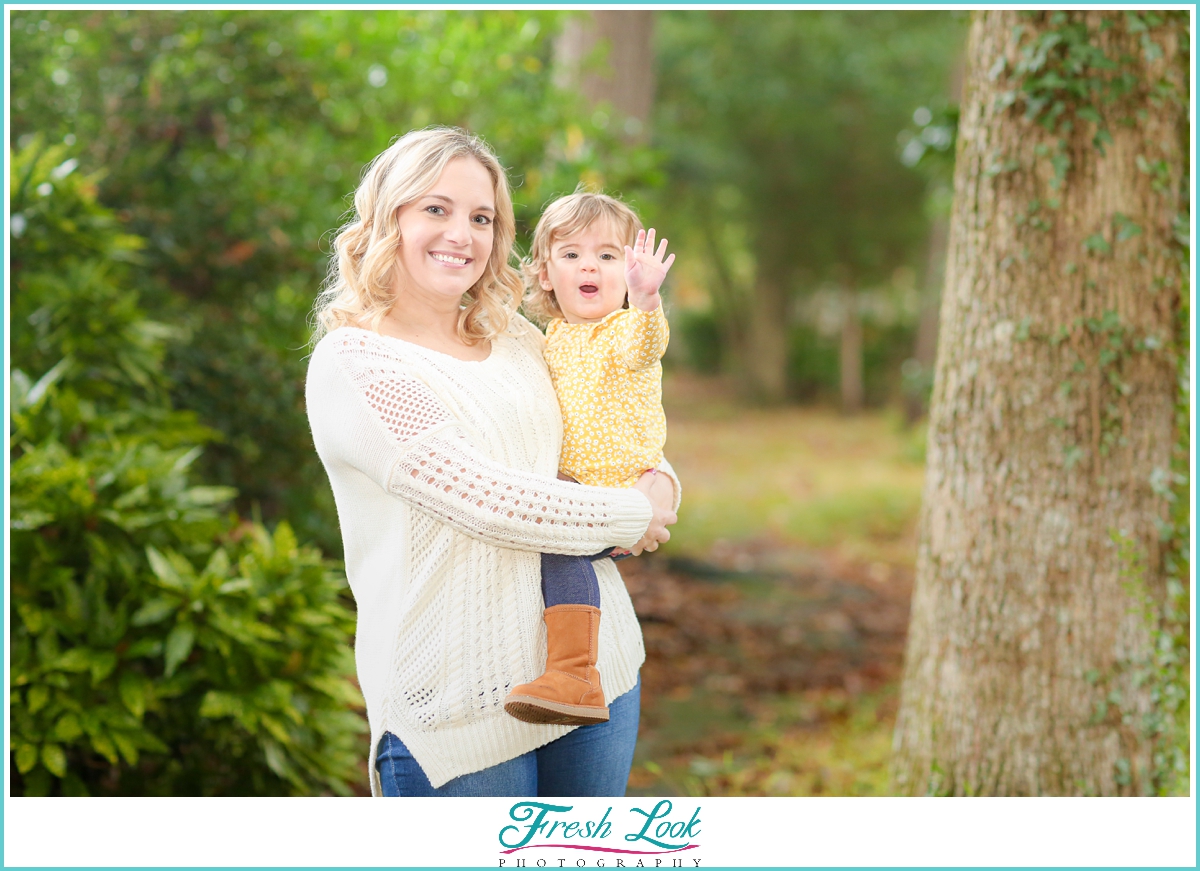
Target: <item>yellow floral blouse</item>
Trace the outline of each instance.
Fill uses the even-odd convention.
[[[548,325],[545,357],[559,399],[564,425],[560,470],[581,483],[594,486],[631,487],[645,470],[656,467],[662,462],[666,435],[666,422],[661,399],[662,357],[668,344],[669,328],[661,306],[648,313],[634,307],[616,311],[596,323],[572,324],[557,318]]]

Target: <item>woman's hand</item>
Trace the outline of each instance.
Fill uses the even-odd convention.
[[[666,527],[677,522],[677,515],[673,509],[674,501],[674,486],[670,476],[657,474],[655,469],[644,473],[634,487],[648,497],[653,509],[653,516],[644,536],[630,551],[634,555],[638,555],[644,551],[654,552],[661,543],[669,540],[670,534]]]

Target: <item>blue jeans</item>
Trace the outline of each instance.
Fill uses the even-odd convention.
[[[598,580],[591,561],[608,557],[616,561],[628,558],[630,554],[611,555],[613,548],[608,548],[599,553],[589,556],[572,556],[550,553],[541,553],[541,567],[543,603],[546,608],[563,604],[581,604],[600,608]]]
[[[390,732],[385,732],[378,745],[376,763],[384,796],[451,797],[503,796],[507,797],[624,796],[634,754],[640,710],[640,675],[634,688],[614,700],[610,706],[610,719],[606,722],[580,727],[548,744],[510,760],[485,769],[460,776],[435,789],[401,740]]]

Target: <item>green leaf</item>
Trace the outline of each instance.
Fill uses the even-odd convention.
[[[219,718],[229,716],[238,716],[245,710],[241,699],[231,694],[214,690],[211,690],[205,694],[200,707],[199,713],[201,717],[210,718]]]
[[[195,638],[195,629],[191,623],[181,623],[174,627],[167,638],[164,647],[165,675],[169,677],[173,674],[178,666],[191,652]]]
[[[27,706],[30,713],[36,713],[44,707],[49,700],[50,694],[50,688],[43,684],[38,684],[31,687],[27,696]]]
[[[153,573],[166,587],[183,590],[186,586],[185,582],[168,559],[152,546],[146,548],[146,551]]]
[[[281,777],[288,779],[292,776],[291,768],[287,761],[285,753],[282,750],[275,742],[268,740],[263,742],[263,748],[265,759],[269,768],[275,773]]]
[[[182,494],[183,498],[195,505],[214,505],[231,501],[237,494],[237,490],[231,487],[219,486],[198,486],[189,489]]]
[[[119,694],[124,705],[134,716],[140,719],[144,715],[145,707],[145,678],[133,672],[126,672],[120,677],[119,688]]]
[[[93,686],[97,685],[112,673],[117,664],[117,657],[115,653],[110,651],[103,652],[94,652],[91,658],[90,666],[92,682]]]
[[[56,744],[48,743],[42,746],[41,755],[41,760],[43,765],[53,774],[57,777],[61,778],[65,776],[67,768],[67,764],[66,755],[62,748]]]
[[[310,677],[305,681],[308,685],[340,703],[361,708],[365,705],[361,693],[349,680],[328,674]]]
[[[228,574],[230,567],[230,560],[224,548],[217,548],[213,553],[203,572],[205,575],[223,577]],[[222,585],[222,591],[225,585]]]
[[[134,643],[125,653],[126,660],[143,657],[152,658],[156,658],[161,655],[163,646],[161,640],[149,638],[145,638]]]
[[[136,738],[137,742],[141,749],[158,753],[169,753],[170,749],[161,739],[149,732],[144,730],[136,734]]]
[[[136,745],[129,735],[122,732],[113,732],[111,737],[121,754],[130,765],[136,765],[138,760],[138,750]]]
[[[28,509],[12,516],[10,520],[10,528],[16,530],[32,530],[40,528],[54,520],[54,515],[45,511],[34,509]]]
[[[146,602],[135,612],[131,618],[132,625],[137,626],[151,625],[165,619],[176,611],[181,603],[177,600],[164,598],[156,598]]]
[[[277,740],[282,744],[286,745],[292,743],[292,739],[284,725],[276,718],[268,714],[262,714],[260,720],[262,726]]]
[[[68,712],[59,719],[55,726],[52,736],[57,740],[69,743],[81,735],[83,731],[80,725],[77,717],[74,713]]]
[[[91,736],[91,744],[94,750],[115,766],[119,762],[118,755],[113,742],[106,734],[100,732]]]
[[[1083,246],[1086,250],[1106,254],[1111,252],[1111,247],[1101,234],[1097,233],[1090,236],[1084,241]]]
[[[38,747],[28,744],[23,744],[16,747],[15,760],[18,771],[22,774],[26,774],[37,764],[38,758]]]
[[[1125,241],[1142,234],[1142,228],[1137,224],[1131,221],[1128,221],[1122,224],[1117,236],[1117,242]]]
[[[50,667],[57,670],[71,672],[84,672],[91,669],[94,656],[93,651],[86,648],[77,647],[69,650],[62,654]]]

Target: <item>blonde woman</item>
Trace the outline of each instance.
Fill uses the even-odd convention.
[[[539,566],[541,551],[585,556],[612,547],[651,551],[668,538],[678,498],[673,474],[647,475],[631,490],[590,487],[556,480],[563,423],[543,356],[544,337],[516,311],[522,284],[510,261],[515,230],[510,194],[502,167],[484,142],[458,129],[434,128],[405,134],[370,164],[355,195],[355,214],[336,237],[329,281],[317,304],[316,344],[307,379],[307,406],[315,444],[333,487],[345,549],[346,570],[358,609],[356,662],[370,720],[372,793],[379,795],[623,795],[636,739],[643,644],[629,596],[611,559],[595,563],[605,615],[590,655],[603,672],[609,721],[581,727],[520,722],[504,713],[504,699],[513,688],[537,678],[546,659]]]

